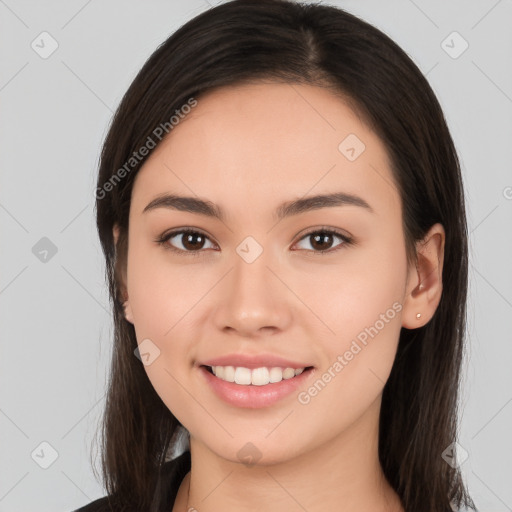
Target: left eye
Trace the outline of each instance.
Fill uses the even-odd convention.
[[[175,252],[188,253],[192,255],[198,255],[204,247],[205,242],[211,242],[207,236],[198,231],[186,229],[172,232],[164,235],[157,240],[158,243]],[[352,239],[349,237],[336,231],[328,229],[320,229],[306,234],[298,241],[307,240],[313,240],[309,244],[312,249],[305,249],[314,253],[321,254],[330,253],[336,251],[341,246],[352,244]],[[181,241],[181,247],[176,247],[172,244],[168,242],[175,238]],[[334,238],[338,238],[342,241],[333,249],[331,248]]]
[[[347,236],[335,231],[327,229],[320,229],[306,234],[299,240],[313,240],[313,243],[309,242],[309,244],[313,249],[313,253],[320,254],[324,254],[334,252],[344,245],[348,245],[352,243],[352,239]],[[332,241],[335,237],[343,241],[333,248],[331,251]],[[327,244],[330,247],[326,247]]]

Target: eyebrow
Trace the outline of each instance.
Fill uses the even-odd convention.
[[[343,192],[336,192],[336,193],[311,196],[286,202],[278,206],[274,213],[274,217],[279,220],[292,216],[303,213],[324,208],[351,205],[360,207],[372,213],[375,213],[372,207],[362,198],[356,195]],[[226,220],[225,214],[221,208],[213,202],[195,197],[183,196],[165,193],[156,197],[144,208],[143,213],[160,208],[164,208],[199,214],[218,219],[223,222]]]

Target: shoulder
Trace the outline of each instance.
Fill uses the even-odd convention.
[[[156,492],[155,501],[156,507],[161,507],[164,503],[168,505],[174,503],[180,483],[185,475],[190,469],[191,460],[190,451],[187,450],[175,458],[164,463],[161,469],[161,478]],[[117,508],[113,505],[111,496],[105,496],[71,512],[119,512]]]
[[[113,512],[109,502],[109,497],[105,496],[94,501],[80,508],[73,511],[74,512]]]

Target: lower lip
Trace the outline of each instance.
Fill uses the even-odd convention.
[[[237,407],[257,409],[270,406],[297,390],[309,377],[313,372],[315,368],[309,368],[293,378],[283,380],[277,383],[270,383],[266,385],[259,386],[255,385],[242,385],[222,380],[211,373],[203,366],[198,368],[215,393],[223,400],[228,403]]]

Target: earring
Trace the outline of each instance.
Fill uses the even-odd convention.
[[[423,283],[420,283],[418,287],[419,291],[420,290],[424,287]],[[421,317],[421,313],[417,313],[416,316],[417,320],[418,319]]]

